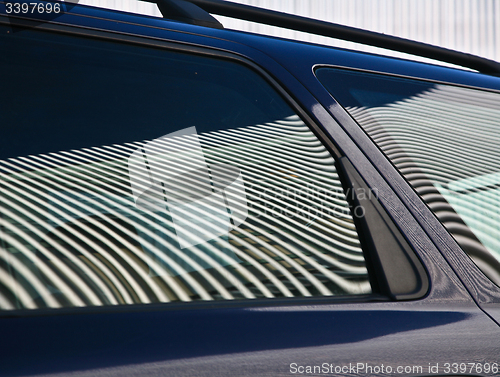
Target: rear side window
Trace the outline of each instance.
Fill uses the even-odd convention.
[[[317,77],[330,92],[347,110],[389,158],[420,195],[460,245],[490,279],[500,286],[500,93],[466,88],[329,68],[321,68],[316,71]]]
[[[286,102],[260,76],[239,63],[207,57],[27,30],[10,34],[8,28],[0,28],[0,42],[3,76],[0,96],[2,144],[0,155],[0,309],[109,305],[204,300],[222,300],[287,297],[358,295],[372,292],[354,223],[331,155]]]

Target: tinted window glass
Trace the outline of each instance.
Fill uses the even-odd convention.
[[[28,31],[12,33],[5,26],[2,30],[2,53],[0,60],[4,73],[1,96],[2,112],[2,139],[4,144],[0,150],[0,158],[52,152],[156,138],[179,129],[194,126],[201,132],[265,123],[271,119],[281,119],[294,114],[288,105],[276,98],[276,94],[259,76],[251,74],[242,66],[222,61],[152,49],[134,48],[124,44],[99,42],[83,39],[77,41],[69,36],[41,34]]]
[[[461,246],[493,281],[500,285],[500,94],[458,87],[327,68],[316,70],[317,77],[330,92],[347,110],[381,148],[439,218]]]
[[[0,40],[2,70],[4,74],[0,105],[2,137],[0,168],[0,307],[4,309],[124,304],[179,301],[363,294],[371,292],[363,256],[353,222],[331,155],[291,108],[259,75],[237,63],[199,56],[31,31],[8,33],[2,29]]]

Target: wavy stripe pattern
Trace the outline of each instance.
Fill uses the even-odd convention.
[[[460,244],[483,270],[490,270],[488,274],[495,282],[500,282],[500,270],[494,261],[487,262],[489,252],[500,262],[500,94],[443,85],[436,85],[431,89],[404,100],[379,107],[350,107],[348,111],[379,146],[421,196]]]
[[[0,309],[111,305],[181,301],[362,294],[371,292],[364,260],[350,212],[331,156],[300,119],[295,116],[271,123],[198,135],[208,166],[230,165],[239,169],[243,178],[248,208],[246,221],[219,237],[208,241],[196,239],[203,229],[202,221],[210,221],[213,228],[221,227],[217,214],[199,207],[196,218],[184,229],[195,242],[195,246],[180,247],[171,218],[167,213],[143,210],[135,205],[131,190],[127,160],[137,150],[145,147],[148,141],[13,158],[0,162]],[[186,181],[181,184],[186,193],[197,191],[196,182]],[[134,184],[147,188],[148,177],[135,175]],[[187,135],[174,141],[185,144],[191,136]],[[174,172],[180,168],[174,161],[167,167]],[[182,162],[184,168],[191,163],[188,154]]]

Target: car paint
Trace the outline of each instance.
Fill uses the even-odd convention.
[[[229,31],[210,29],[150,18],[77,6],[57,19],[57,23],[39,25],[43,28],[72,32],[67,25],[80,26],[79,34],[101,36],[129,42],[176,48],[243,60],[277,83],[309,122],[318,125],[334,142],[336,148],[346,155],[369,185],[378,189],[379,199],[427,269],[432,288],[424,299],[392,303],[382,298],[261,300],[232,302],[148,305],[1,313],[2,343],[0,361],[0,375],[72,374],[77,375],[245,375],[268,376],[300,374],[298,366],[351,366],[357,363],[394,368],[416,365],[416,375],[433,375],[433,366],[449,363],[491,363],[500,361],[499,327],[483,310],[500,321],[500,291],[479,271],[386,158],[338,103],[332,98],[315,78],[313,70],[316,65],[332,65],[500,90],[500,79],[478,74],[404,61]],[[352,375],[352,370],[345,369],[330,375]]]

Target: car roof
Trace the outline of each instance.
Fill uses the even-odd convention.
[[[379,72],[441,82],[453,83],[461,85],[495,89],[500,89],[500,81],[497,77],[457,68],[447,69],[441,65],[425,63],[344,49],[304,42],[296,41],[244,32],[185,24],[196,33],[203,35],[235,42],[257,49],[278,61],[285,66],[289,65],[291,52],[295,58],[294,65],[299,60],[309,65],[325,64],[356,69]],[[314,21],[304,18],[249,6],[222,1],[191,0],[189,1],[202,6],[208,5],[211,12],[212,2],[217,9],[226,4],[229,8],[229,14],[224,14],[225,10],[215,14],[231,15],[236,7],[237,17],[248,20],[245,13],[258,12],[269,12],[271,17],[277,17],[277,22],[291,16],[290,22],[305,20],[305,22]],[[346,27],[346,32],[361,33],[365,31],[333,24],[328,24],[322,21],[316,21],[320,24],[327,24],[340,29],[343,34]],[[461,59],[470,57],[471,63],[475,58],[482,59],[472,55],[465,54]],[[493,63],[494,69],[498,68],[498,63],[483,59],[486,64]],[[171,22],[179,26],[184,24],[176,21],[159,20],[166,22]],[[145,17],[144,21],[152,22],[152,17]],[[376,38],[385,36],[374,33]],[[274,21],[263,21],[269,25]],[[250,17],[259,19],[260,15]],[[142,0],[144,1],[155,2],[155,0]],[[436,46],[428,46],[432,49]],[[497,72],[492,74],[498,76]],[[441,49],[446,53],[446,49]]]
[[[197,47],[207,47],[206,41],[210,40],[209,46],[222,50],[233,51],[231,45],[236,45],[261,52],[273,59],[290,71],[313,67],[326,66],[366,71],[452,84],[500,91],[500,77],[462,69],[392,57],[299,41],[233,30],[213,28],[150,16],[84,5],[76,4],[66,13],[56,19],[57,23],[78,26],[89,29],[94,29],[173,42],[180,40]],[[185,38],[178,38],[181,34]]]

